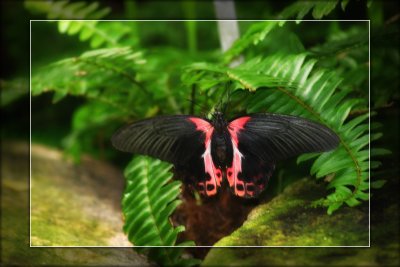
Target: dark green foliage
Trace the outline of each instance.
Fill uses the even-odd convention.
[[[256,93],[248,94],[247,101],[244,105],[247,113],[264,112],[282,113],[306,117],[312,119],[328,126],[338,134],[341,144],[336,150],[321,154],[306,155],[299,157],[298,162],[316,157],[311,169],[311,174],[319,178],[331,176],[327,189],[335,189],[325,199],[317,200],[314,204],[327,206],[329,215],[344,203],[353,206],[369,199],[369,142],[381,137],[379,133],[371,135],[369,140],[368,123],[364,123],[368,118],[368,114],[362,115],[346,121],[351,110],[363,108],[367,109],[368,102],[362,98],[349,97],[350,90],[340,90],[343,82],[336,72],[315,68],[317,61],[313,59],[307,59],[306,54],[290,55],[275,54],[264,58],[260,56],[253,58],[233,69],[207,64],[194,64],[184,77],[191,77],[189,82],[198,83],[203,90],[212,89],[219,82],[234,81],[236,90],[246,90]],[[341,49],[352,49],[355,41],[340,45]],[[388,154],[387,150],[371,150],[371,154]],[[378,163],[371,162],[371,168],[377,167]],[[369,75],[363,74],[364,80]],[[197,81],[192,77],[200,77]],[[191,75],[192,71],[197,75]],[[215,83],[207,82],[211,80]]]
[[[135,36],[136,28],[136,23],[122,24],[111,23],[106,21],[58,21],[58,28],[60,33],[65,33],[69,35],[79,35],[79,41],[89,41],[92,48],[97,48],[101,46],[112,47],[116,47],[126,45],[134,46],[137,44],[138,40],[137,36]]]
[[[149,94],[142,83],[136,79],[137,71],[140,65],[146,63],[142,56],[142,51],[133,52],[131,48],[126,47],[120,48],[108,48],[89,51],[84,53],[80,56],[62,60],[48,66],[35,75],[32,81],[32,94],[35,95],[48,91],[55,91],[54,100],[56,102],[60,100],[68,94],[72,95],[83,96],[113,105],[118,109],[124,109],[128,113],[133,111],[127,111],[127,105],[131,105],[137,94]],[[117,91],[114,88],[124,88]],[[121,105],[124,101],[126,104]]]
[[[54,92],[53,102],[57,102],[68,96],[74,96],[83,97],[94,102],[88,103],[77,110],[72,125],[72,131],[63,144],[77,161],[82,151],[91,151],[95,144],[89,140],[94,140],[100,131],[105,131],[109,134],[103,134],[103,138],[108,138],[118,125],[131,119],[152,116],[162,110],[165,114],[180,113],[189,106],[188,96],[189,92],[187,88],[178,89],[176,73],[179,69],[181,63],[175,66],[166,66],[172,60],[177,62],[182,61],[186,63],[187,57],[180,52],[172,49],[164,50],[146,57],[144,50],[134,50],[129,47],[120,47],[116,48],[105,48],[88,51],[79,56],[58,61],[35,72],[32,78],[32,96],[50,91]],[[169,68],[170,72],[159,72],[165,67]],[[94,123],[94,113],[96,118]]]
[[[313,160],[310,173],[320,179],[325,178],[327,191],[325,199],[315,199],[314,204],[326,206],[329,214],[345,203],[351,207],[369,199],[369,171],[380,164],[374,161],[370,165],[369,142],[380,138],[373,125],[371,139],[369,137],[367,88],[368,68],[365,64],[368,59],[367,32],[365,24],[358,24],[351,28],[342,29],[333,23],[326,24],[332,27],[321,44],[313,43],[312,48],[304,45],[300,35],[294,31],[313,26],[301,24],[270,22],[251,23],[246,31],[226,53],[222,54],[216,49],[209,52],[197,52],[192,40],[188,42],[190,51],[165,45],[143,46],[143,42],[150,42],[137,37],[137,24],[133,22],[104,22],[80,21],[68,22],[62,21],[57,23],[59,32],[78,37],[81,42],[89,42],[91,48],[74,57],[59,60],[43,68],[32,70],[32,92],[34,96],[48,92],[54,92],[53,102],[61,101],[66,97],[74,96],[86,99],[85,103],[75,110],[69,135],[64,140],[65,147],[77,160],[83,152],[94,152],[99,140],[108,140],[115,129],[126,122],[160,114],[172,114],[187,113],[193,110],[196,115],[204,115],[214,109],[221,102],[231,101],[229,113],[234,116],[242,113],[267,112],[290,114],[308,118],[326,125],[336,132],[340,138],[340,147],[328,153],[303,155],[298,158],[298,162]],[[178,233],[184,229],[180,226],[174,228],[168,218],[179,203],[180,182],[171,182],[170,165],[144,157],[135,157],[126,169],[125,175],[128,183],[123,200],[123,209],[126,221],[124,229],[132,243],[139,246],[158,246],[175,245]],[[148,248],[146,252],[154,260],[163,265],[189,265],[195,262],[183,260],[181,249]],[[242,56],[244,62],[236,67],[228,67],[229,63]],[[370,155],[385,155],[389,151],[382,149],[372,149]],[[384,181],[372,181],[372,186],[382,186]],[[165,25],[152,24],[151,28],[165,29]],[[193,32],[196,25],[189,25],[186,29]],[[231,98],[227,100],[227,90],[232,90]],[[355,110],[362,115],[352,114]],[[196,105],[190,102],[194,97]]]
[[[304,18],[309,12],[312,12],[312,17],[316,19],[320,19],[330,14],[336,7],[340,3],[342,9],[344,10],[348,4],[349,0],[341,0],[343,1],[338,0],[316,1],[308,1],[300,0],[288,6],[280,13],[279,18],[284,19],[294,18],[300,20]]]
[[[0,106],[4,107],[8,105],[20,97],[26,94],[26,88],[28,87],[27,82],[26,80],[22,79],[14,79],[16,80],[6,81],[0,80],[1,96],[0,101],[1,99]]]
[[[236,56],[240,55],[242,51],[249,47],[249,46],[256,45],[262,42],[270,31],[278,24],[283,25],[285,22],[271,21],[266,21],[268,22],[258,23],[252,24],[243,36],[243,37],[238,39],[224,55],[225,62],[229,62]]]
[[[184,226],[179,226],[174,228],[169,221],[169,217],[176,208],[182,202],[175,197],[179,194],[181,183],[177,181],[170,182],[172,175],[169,171],[172,165],[146,157],[135,157],[125,169],[125,176],[127,179],[127,183],[124,195],[122,201],[122,206],[125,218],[124,232],[128,235],[128,239],[136,246],[174,246],[176,242],[178,233],[184,231]],[[153,248],[139,249],[142,251],[150,254],[151,258],[165,266],[190,266],[200,262],[192,259],[184,259],[180,257],[183,248],[161,248]],[[194,246],[194,242],[187,242],[176,245],[179,246]]]
[[[130,46],[123,46],[123,40],[134,34],[130,31],[121,39],[115,38],[116,45],[108,41],[98,41],[94,46],[95,34],[90,45],[99,48],[84,52],[78,56],[57,61],[33,72],[32,81],[32,95],[36,96],[47,92],[53,92],[53,102],[58,102],[67,97],[74,96],[87,99],[87,102],[75,110],[72,120],[71,133],[62,141],[66,151],[78,161],[83,152],[95,153],[94,149],[100,143],[108,140],[115,129],[130,120],[153,116],[158,113],[172,114],[187,111],[190,101],[185,101],[190,93],[190,88],[178,86],[180,67],[191,61],[188,52],[166,48],[152,51],[150,55],[143,49],[139,49],[134,43]],[[128,180],[128,187],[123,202],[123,209],[126,219],[124,230],[133,244],[140,246],[175,246],[177,235],[184,227],[174,228],[169,220],[169,216],[180,202],[177,200],[180,190],[180,182],[166,183],[171,179],[170,166],[159,161],[138,157],[126,168],[126,176]],[[146,251],[150,258],[163,265],[196,265],[196,260],[181,258],[183,248],[151,248]],[[83,23],[89,23],[90,27],[102,29],[104,24],[88,22],[79,22],[72,34],[80,35],[89,28]],[[113,29],[134,28],[131,23],[107,23]],[[102,152],[105,157],[112,155],[111,151],[107,150]],[[146,174],[141,172],[150,166],[151,172]],[[66,22],[59,22],[59,30],[64,30],[61,26]],[[195,245],[189,242],[180,245]],[[155,216],[157,220],[147,221]],[[137,198],[135,192],[141,192]],[[81,42],[87,39],[81,37]],[[170,65],[173,61],[177,65]]]
[[[350,206],[358,205],[371,197],[369,185],[372,189],[380,188],[392,178],[397,181],[397,161],[388,160],[375,172],[387,150],[379,147],[388,140],[394,148],[398,137],[397,117],[399,93],[398,72],[400,59],[399,50],[398,3],[393,1],[351,1],[347,0],[272,2],[235,2],[238,18],[279,19],[370,19],[370,23],[337,21],[289,22],[266,21],[260,23],[240,21],[241,37],[226,53],[221,53],[218,44],[218,30],[215,22],[94,21],[101,18],[120,19],[138,19],[215,18],[212,2],[186,2],[174,9],[169,1],[75,1],[1,1],[1,20],[6,26],[1,33],[4,38],[2,59],[4,66],[0,83],[2,116],[2,138],[28,138],[29,117],[24,113],[29,105],[29,87],[32,93],[32,141],[63,148],[77,160],[85,153],[104,158],[122,166],[128,157],[112,149],[109,140],[113,132],[123,124],[147,117],[164,114],[192,113],[203,116],[213,110],[218,103],[228,101],[228,118],[248,112],[275,112],[299,115],[326,124],[341,137],[341,145],[330,153],[301,155],[297,160],[302,166],[296,166],[294,161],[282,162],[270,182],[278,182],[272,197],[277,195],[289,184],[301,178],[307,170],[325,186],[324,199],[315,199],[314,204],[326,206],[329,214],[345,203]],[[176,245],[176,239],[183,226],[175,227],[169,220],[169,215],[179,203],[180,183],[171,180],[170,165],[145,157],[135,157],[126,168],[127,187],[123,199],[123,207],[126,220],[124,230],[134,245]],[[191,265],[197,262],[183,259],[182,248],[158,248],[139,248],[160,265]],[[386,233],[388,216],[397,213],[385,198],[376,210],[387,206],[388,214],[379,214]],[[25,19],[78,19],[74,21],[31,22],[32,45],[29,50],[29,28]],[[373,191],[374,202],[389,191]],[[29,51],[31,55],[32,81],[28,79]],[[238,59],[244,60],[240,66],[234,68],[229,64]],[[386,120],[385,128],[374,122],[377,118]],[[390,234],[379,238],[386,240],[395,237]],[[382,255],[380,251],[376,262],[381,262]],[[373,110],[369,113],[368,96]],[[227,88],[234,92],[227,98]],[[380,130],[386,133],[381,139]],[[194,245],[184,242],[178,245]]]
[[[80,1],[74,2],[62,0],[63,1],[24,1],[24,6],[28,9],[33,13],[38,14],[46,14],[48,19],[99,19],[104,17],[110,12],[110,8],[107,7],[101,8],[98,2],[88,2]]]

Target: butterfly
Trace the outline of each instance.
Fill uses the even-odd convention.
[[[308,152],[321,152],[334,149],[339,144],[339,137],[327,127],[315,122],[300,117],[280,114],[264,113],[246,115],[227,121],[222,112],[214,112],[211,120],[191,115],[174,115],[160,116],[135,122],[120,129],[113,135],[111,140],[114,147],[122,151],[146,155],[174,164],[175,170],[190,174],[184,179],[202,195],[209,196],[215,195],[226,180],[233,194],[239,197],[250,198],[256,197],[264,190],[273,171],[277,161]]]

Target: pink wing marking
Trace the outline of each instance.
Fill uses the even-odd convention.
[[[234,188],[234,194],[241,197],[246,194],[245,186],[243,181],[239,180],[238,177],[239,173],[242,172],[242,160],[243,156],[241,152],[239,151],[238,146],[239,142],[238,137],[238,133],[243,129],[245,124],[251,119],[247,115],[246,117],[242,117],[235,120],[230,123],[228,127],[228,130],[230,133],[233,149],[233,161],[231,166],[227,168],[227,177],[229,185]]]
[[[208,122],[202,119],[198,118],[189,118],[189,120],[193,122],[196,126],[196,130],[204,132],[206,136],[205,139],[205,151],[202,156],[204,160],[205,172],[210,177],[204,182],[199,182],[198,184],[199,188],[205,188],[199,193],[204,193],[208,196],[216,195],[217,191],[217,186],[219,187],[221,185],[222,177],[222,173],[220,169],[216,168],[213,162],[211,154],[211,140],[212,134],[214,130],[213,126]]]

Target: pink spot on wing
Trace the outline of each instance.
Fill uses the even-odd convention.
[[[239,142],[238,138],[238,134],[244,127],[247,122],[251,119],[248,115],[234,120],[229,124],[228,129],[231,137],[233,149],[233,161],[231,166],[227,170],[227,177],[229,185],[234,188],[235,195],[240,196],[245,196],[245,186],[242,180],[238,180],[238,176],[242,171],[242,159],[243,155],[241,153],[238,148]],[[242,185],[243,190],[238,190],[238,185]]]
[[[248,116],[244,116],[246,117],[241,117],[237,119],[236,119],[229,123],[228,129],[230,133],[231,137],[236,144],[237,146],[238,144],[238,132],[242,130],[247,122],[252,118]]]
[[[202,156],[204,160],[205,172],[209,174],[211,178],[210,181],[206,181],[204,187],[205,185],[205,194],[208,196],[216,195],[217,191],[217,186],[221,186],[222,175],[222,171],[215,167],[212,159],[211,152],[211,139],[214,129],[210,123],[202,119],[193,117],[188,119],[196,125],[196,130],[201,131],[205,134],[205,151]],[[208,191],[207,186],[211,185],[212,189]]]

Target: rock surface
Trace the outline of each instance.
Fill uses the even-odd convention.
[[[357,208],[343,207],[330,216],[326,214],[326,208],[310,208],[311,201],[319,198],[325,193],[323,185],[317,185],[313,180],[305,178],[291,185],[280,195],[269,202],[255,208],[249,215],[245,223],[229,236],[222,239],[213,246],[273,246],[268,248],[211,248],[201,266],[213,266],[217,264],[223,266],[353,266],[398,266],[399,262],[398,223],[398,215],[395,215],[398,210],[398,204],[389,205],[372,215],[371,221],[377,223],[372,226],[371,247],[369,247],[369,223],[368,202]],[[375,220],[383,215],[392,218],[391,222]],[[280,248],[275,246],[317,246],[312,248],[300,247],[290,247]],[[360,248],[340,246],[365,246]],[[320,246],[339,246],[329,248]],[[378,237],[382,238],[380,242],[377,241]]]
[[[246,223],[231,235],[222,239],[215,245],[220,246],[232,245],[241,246],[368,246],[368,214],[361,210],[344,207],[337,212],[330,216],[326,214],[326,208],[314,208],[310,207],[311,202],[316,199],[320,198],[325,191],[323,185],[318,185],[311,179],[305,178],[286,188],[284,192],[269,202],[258,206],[249,214]]]
[[[61,152],[38,145],[32,145],[31,192],[31,228],[29,228],[29,203],[30,199],[29,190],[29,145],[21,143],[3,143],[1,154],[1,171],[2,183],[1,187],[2,221],[1,226],[2,264],[11,265],[103,265],[150,266],[148,262],[143,256],[139,255],[131,248],[63,248],[29,247],[33,246],[131,246],[122,232],[122,217],[120,203],[124,180],[121,173],[105,163],[88,158],[84,158],[81,165],[76,165],[64,158]],[[31,244],[29,239],[31,230]]]

